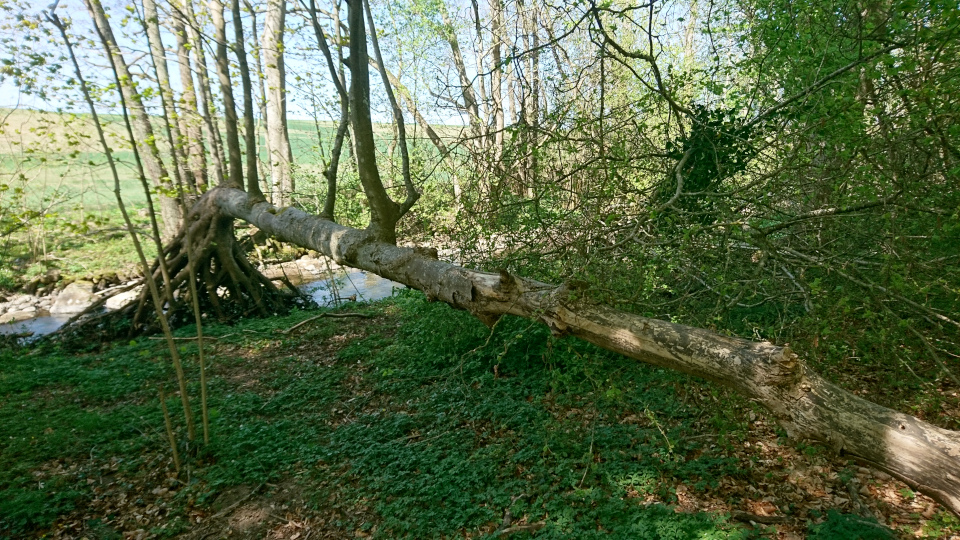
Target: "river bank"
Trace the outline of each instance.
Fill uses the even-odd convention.
[[[0,335],[42,335],[56,331],[71,318],[105,296],[110,296],[105,304],[107,310],[118,309],[135,300],[139,294],[141,277],[137,277],[124,282],[101,278],[47,283],[33,294],[22,292],[14,294],[0,301]],[[343,267],[331,261],[305,254],[298,259],[267,264],[260,270],[281,287],[285,279],[321,306],[335,306],[347,301],[371,301],[390,296],[395,288],[403,288],[402,285],[369,273]]]

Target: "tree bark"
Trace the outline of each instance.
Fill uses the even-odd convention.
[[[181,101],[180,131],[184,138],[184,142],[189,159],[189,165],[196,188],[200,193],[207,189],[207,165],[202,140],[201,118],[194,81],[187,27],[183,20],[184,10],[178,7],[177,12],[173,14],[173,30],[176,37],[178,62],[181,85]]]
[[[242,154],[240,147],[238,132],[238,121],[233,94],[232,82],[230,77],[226,38],[225,22],[223,17],[224,7],[220,0],[210,0],[208,5],[214,28],[214,39],[216,43],[216,61],[217,71],[224,108],[224,117],[226,138],[227,168],[227,174],[224,180],[225,184],[231,187],[242,188],[243,184]]]
[[[181,207],[176,198],[169,195],[175,192],[175,188],[169,176],[160,154],[149,118],[126,62],[121,53],[100,0],[85,0],[86,6],[99,32],[105,41],[106,55],[122,81],[121,90],[131,114],[131,119],[145,170],[156,188],[160,189],[160,207],[163,224],[162,234],[164,241],[170,240],[177,234],[182,220]]]
[[[960,435],[855,396],[814,373],[787,347],[723,336],[710,331],[643,317],[584,302],[576,284],[550,285],[506,274],[475,271],[437,260],[425,250],[401,247],[377,240],[370,232],[345,227],[290,207],[281,211],[264,202],[258,203],[240,190],[218,189],[209,193],[215,206],[227,216],[247,221],[278,239],[326,254],[339,264],[364,269],[419,290],[429,297],[469,311],[489,325],[507,313],[542,322],[556,335],[571,335],[637,360],[707,379],[731,388],[766,407],[792,438],[817,440],[836,451],[888,473],[960,515]]]
[[[291,172],[292,152],[287,127],[287,117],[283,38],[286,10],[286,0],[268,0],[265,17],[262,44],[264,55],[264,73],[266,80],[266,113],[267,135],[271,181],[270,184],[275,203],[279,206],[289,206],[290,195],[295,189]]]

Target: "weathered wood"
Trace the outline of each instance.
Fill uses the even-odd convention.
[[[279,239],[322,252],[340,264],[363,269],[422,291],[429,297],[469,311],[488,323],[507,313],[544,322],[555,334],[576,336],[601,347],[641,361],[690,374],[728,386],[765,406],[793,438],[817,440],[842,453],[894,476],[960,515],[960,435],[857,397],[815,374],[787,347],[723,336],[710,331],[639,316],[582,301],[576,284],[552,285],[501,273],[482,272],[439,261],[421,251],[378,241],[369,232],[345,227],[292,208],[278,209],[234,189],[217,189],[207,194],[207,202],[228,216],[247,221]]]

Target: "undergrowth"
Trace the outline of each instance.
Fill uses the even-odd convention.
[[[278,484],[292,481],[305,496],[308,513],[340,512],[332,525],[343,535],[366,534],[381,538],[496,537],[508,511],[511,526],[530,527],[513,537],[682,539],[764,537],[766,529],[733,522],[726,511],[699,511],[689,501],[716,498],[730,481],[761,484],[741,453],[750,436],[754,406],[720,389],[568,339],[558,339],[528,321],[506,317],[491,331],[467,314],[424,300],[419,293],[405,292],[378,304],[345,308],[374,315],[374,320],[319,318],[289,333],[282,332],[319,313],[302,311],[279,317],[244,321],[232,327],[211,325],[210,411],[213,443],[203,449],[187,442],[178,418],[178,398],[167,396],[187,466],[174,480],[156,386],[176,387],[163,342],[146,338],[110,345],[93,354],[67,355],[50,346],[0,354],[0,537],[39,536],[78,527],[80,532],[145,530],[158,538],[182,534],[222,505],[223,494],[238,486],[261,489],[267,499]],[[848,538],[859,522],[840,513],[813,521],[797,507],[782,503],[781,510],[809,522],[812,538]],[[196,341],[182,340],[183,357],[196,358]],[[728,496],[731,506],[748,502],[740,491]],[[146,525],[132,517],[156,509]],[[883,525],[871,524],[872,537],[889,532]],[[189,338],[194,330],[184,327],[178,335]],[[196,381],[197,365],[187,373]],[[766,470],[786,469],[783,462]]]

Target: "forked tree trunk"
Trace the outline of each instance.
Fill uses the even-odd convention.
[[[258,203],[241,190],[217,189],[207,194],[224,215],[247,221],[276,238],[324,253],[339,263],[366,270],[425,292],[429,297],[469,311],[489,325],[505,313],[541,321],[557,335],[571,335],[632,358],[720,383],[765,406],[793,438],[818,440],[837,451],[890,474],[960,514],[960,435],[857,397],[813,373],[790,348],[718,335],[710,331],[651,319],[584,302],[577,287],[551,285],[509,275],[475,271],[437,260],[427,252],[377,241],[369,232],[348,228],[289,207],[281,211],[264,202]]]

